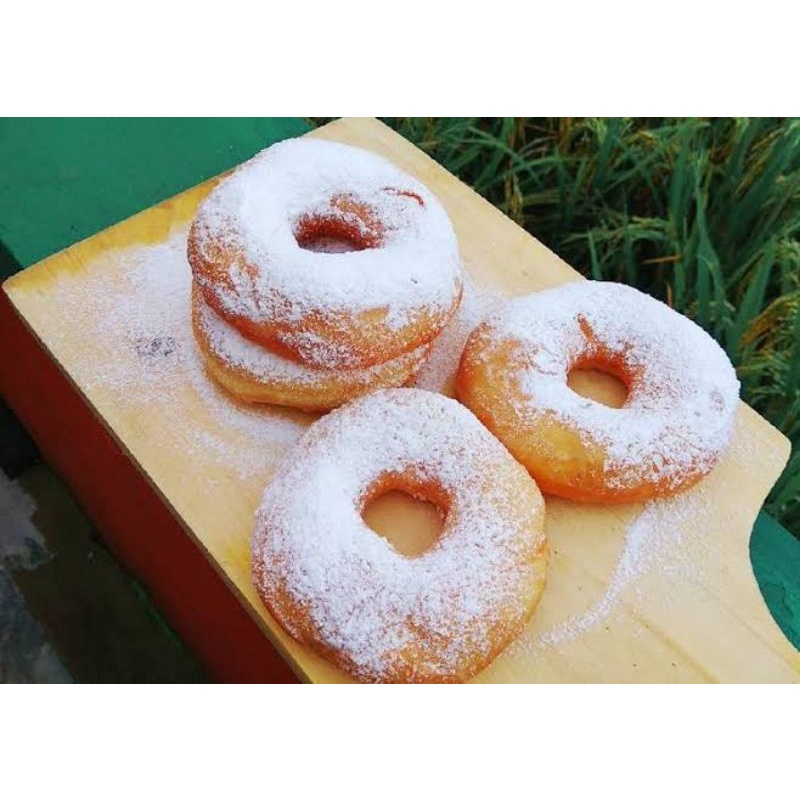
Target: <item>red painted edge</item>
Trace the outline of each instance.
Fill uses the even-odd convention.
[[[0,294],[0,340],[3,344],[3,356],[0,360],[0,391],[32,436],[48,463],[65,479],[74,494],[119,559],[140,579],[165,617],[206,666],[212,678],[222,682],[298,682],[295,675],[155,492],[23,322],[3,290]]]

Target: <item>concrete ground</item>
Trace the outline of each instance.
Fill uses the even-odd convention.
[[[40,459],[34,446],[8,408],[0,404],[0,603],[0,682],[194,682],[206,680],[202,667],[155,610],[142,586],[117,562],[71,496],[63,481]]]

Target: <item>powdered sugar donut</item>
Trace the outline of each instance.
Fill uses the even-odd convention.
[[[521,629],[533,610],[544,586],[547,554],[543,525],[544,501],[531,477],[465,407],[444,396],[414,389],[378,390],[329,414],[314,424],[285,458],[262,498],[251,545],[254,582],[266,607],[291,635],[360,680],[409,682],[466,680],[486,666]],[[442,535],[432,548],[416,558],[405,557],[368,527],[360,514],[371,498],[396,488],[435,503],[446,514]]]
[[[249,338],[312,366],[327,368],[361,368],[394,358],[433,340],[450,319],[460,299],[462,280],[456,237],[447,214],[431,191],[381,157],[352,146],[304,137],[279,143],[260,153],[220,184],[202,204],[189,234],[188,253],[194,276],[210,305]],[[344,244],[350,252],[336,252]]]
[[[387,362],[370,367],[343,371],[310,368],[276,354],[244,338],[212,310],[195,283],[192,290],[192,328],[208,370],[219,383],[237,397],[246,401],[295,407],[307,411],[329,410],[376,388],[401,386],[411,380],[424,363],[431,345],[424,345]]]
[[[510,301],[471,334],[462,357],[457,378],[457,395],[529,470],[544,491],[576,500],[607,502],[638,501],[674,493],[693,484],[714,467],[729,442],[737,406],[739,383],[732,365],[719,345],[697,325],[660,302],[632,288],[614,283],[580,281]],[[627,385],[629,395],[623,407],[616,410],[576,394],[566,383],[571,368],[593,366],[615,375]]]

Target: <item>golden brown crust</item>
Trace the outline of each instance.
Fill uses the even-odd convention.
[[[258,377],[247,370],[224,359],[213,345],[205,328],[201,323],[201,305],[205,298],[197,286],[193,283],[192,302],[192,325],[194,335],[211,376],[229,392],[244,401],[292,407],[307,411],[327,411],[374,389],[401,386],[409,382],[424,363],[429,351],[425,349],[418,353],[411,353],[368,370],[315,370],[309,367],[304,368],[305,380],[295,381],[276,375],[269,377]]]

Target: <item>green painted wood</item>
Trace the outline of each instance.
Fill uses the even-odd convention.
[[[275,141],[307,132],[310,124],[299,118],[255,119],[0,119],[0,264],[0,272],[7,275],[162,200],[234,166]],[[751,558],[757,581],[774,618],[792,643],[800,648],[800,542],[763,512],[756,521],[751,542]]]
[[[800,542],[774,519],[762,511],[756,520],[750,542],[750,555],[753,568],[759,587],[774,618],[784,633],[796,648],[800,649]]]
[[[230,168],[274,142],[306,132],[310,125],[299,118],[245,119],[92,119],[0,119],[0,237],[8,252],[4,258],[6,275],[17,265],[28,266],[88,236]]]

